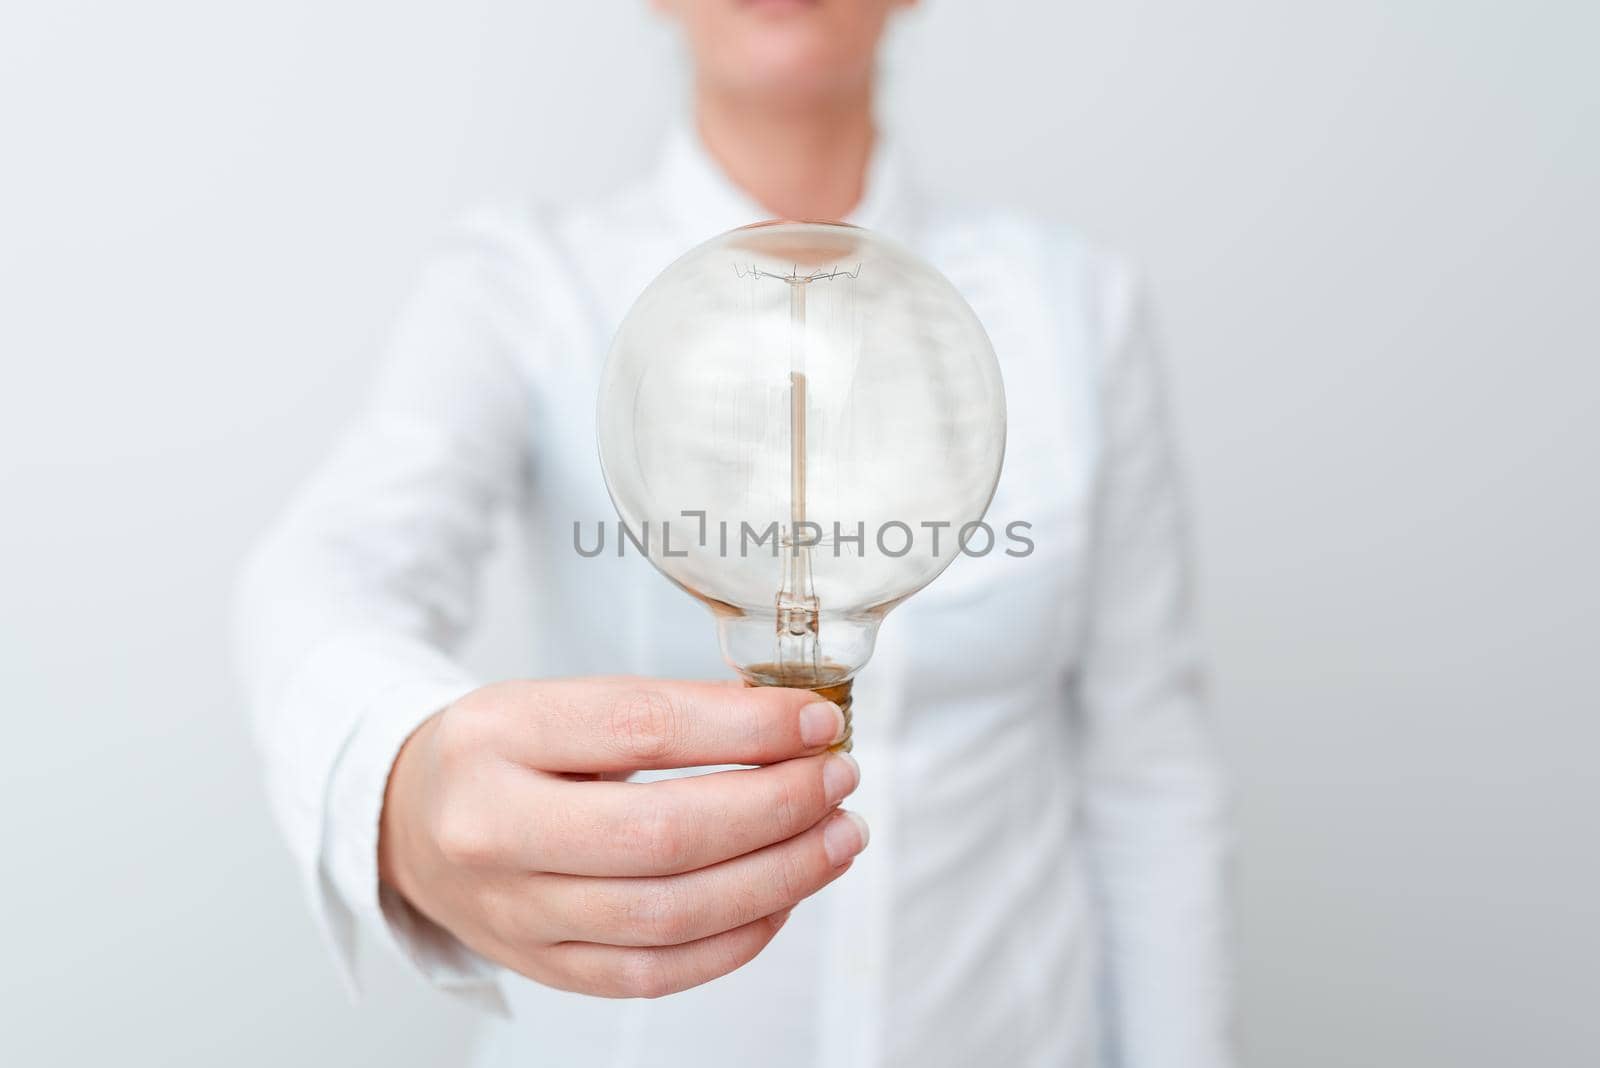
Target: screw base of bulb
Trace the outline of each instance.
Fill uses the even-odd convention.
[[[842,739],[830,747],[830,751],[851,752],[853,744],[853,676],[844,674],[845,669],[826,664],[816,670],[787,668],[774,664],[761,664],[740,671],[746,686],[776,686],[809,690],[826,700],[838,705],[844,715],[845,729]]]

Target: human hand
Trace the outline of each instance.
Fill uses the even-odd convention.
[[[865,822],[835,807],[859,782],[853,759],[826,751],[845,731],[840,710],[803,690],[630,678],[500,682],[477,690],[429,719],[407,740],[393,766],[382,808],[379,875],[418,910],[485,956],[548,986],[611,997],[656,997],[699,985],[748,963],[770,942],[794,905],[840,876],[868,841]],[[633,771],[731,763],[762,766],[649,783],[618,781]]]

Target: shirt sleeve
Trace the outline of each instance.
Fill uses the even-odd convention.
[[[1130,272],[1116,265],[1105,272],[1094,305],[1100,309],[1100,443],[1089,618],[1075,698],[1083,734],[1083,810],[1102,923],[1107,1036],[1116,1068],[1219,1068],[1233,1063],[1226,865],[1228,844],[1225,792],[1206,711],[1191,599],[1184,510],[1175,467],[1173,442],[1149,310]]]
[[[523,492],[529,388],[515,355],[532,331],[519,312],[519,265],[513,251],[483,226],[465,229],[429,266],[399,321],[370,401],[341,444],[255,547],[241,572],[235,603],[235,650],[273,807],[305,882],[313,909],[354,991],[358,930],[400,950],[431,980],[493,1010],[505,1011],[494,968],[378,884],[377,827],[390,767],[402,743],[424,719],[476,687],[478,682],[450,653],[472,620],[480,564],[489,547],[496,514]]]

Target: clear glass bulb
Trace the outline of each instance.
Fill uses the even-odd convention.
[[[878,627],[890,609],[933,580],[957,556],[962,530],[982,519],[998,480],[1004,448],[1006,402],[991,342],[970,307],[947,279],[908,250],[867,230],[840,224],[768,222],[733,230],[698,246],[665,269],[640,295],[619,327],[603,372],[598,415],[600,457],[611,497],[627,530],[668,578],[713,609],[724,659],[750,684],[810,688],[850,709],[850,682],[872,654]]]

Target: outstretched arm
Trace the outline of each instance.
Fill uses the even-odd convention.
[[[516,681],[481,686],[451,660],[449,650],[470,618],[476,575],[495,508],[519,493],[527,403],[515,352],[538,339],[534,303],[506,292],[532,281],[493,242],[471,244],[435,267],[406,317],[375,402],[349,439],[255,553],[244,578],[239,615],[240,647],[274,802],[325,926],[349,964],[357,927],[394,940],[435,983],[499,1008],[496,964],[558,988],[609,996],[657,996],[700,984],[743,965],[768,945],[792,907],[841,875],[867,841],[864,823],[837,808],[859,779],[853,761],[826,751],[845,733],[842,712],[807,691],[617,678]],[[632,771],[726,763],[768,765],[657,783],[620,782]]]
[[[472,618],[479,565],[488,548],[495,512],[521,492],[528,404],[517,353],[536,326],[519,320],[519,302],[509,290],[525,272],[515,249],[487,226],[464,230],[429,267],[402,316],[369,403],[340,446],[253,550],[243,571],[236,600],[235,645],[275,811],[304,876],[316,911],[349,971],[356,928],[364,922],[381,937],[397,931],[414,958],[440,980],[479,984],[488,971],[450,940],[429,937],[402,908],[380,908],[375,846],[385,780],[401,743],[421,721],[474,688],[475,680],[450,655]]]

